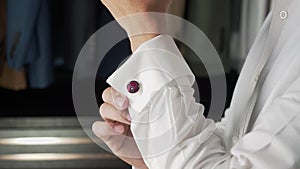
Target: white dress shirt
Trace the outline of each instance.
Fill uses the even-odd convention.
[[[151,169],[240,169],[300,169],[300,34],[300,0],[276,0],[272,11],[266,20],[248,55],[236,86],[230,107],[226,110],[225,117],[218,123],[203,117],[204,106],[194,101],[192,85],[194,81],[194,77],[171,37],[165,35],[159,36],[145,43],[108,79],[108,83],[114,88],[129,98],[129,112],[132,118],[131,130],[146,164]],[[133,94],[127,91],[126,86],[132,79],[140,83],[140,90]]]

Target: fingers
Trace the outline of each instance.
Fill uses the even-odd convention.
[[[108,126],[106,122],[98,121],[94,122],[94,123],[92,127],[92,130],[98,138],[99,138],[105,142],[107,142],[111,137],[116,136],[122,136],[123,134],[124,133],[115,132],[114,129],[109,126]],[[129,131],[130,130],[128,125],[122,124],[125,129],[125,131]],[[128,136],[127,133],[126,134],[125,132],[126,136]]]
[[[136,145],[134,138],[129,136],[114,132],[115,131],[104,122],[103,122],[98,121],[93,124],[92,129],[96,136],[106,143],[106,145],[111,149],[113,153],[120,157],[139,158],[141,158],[141,155]],[[129,130],[129,125],[127,129]]]
[[[130,121],[126,118],[126,114],[127,116],[128,114],[127,110],[121,110],[123,111],[118,110],[113,106],[107,103],[105,103],[100,106],[100,114],[102,118],[106,121],[110,123],[110,125],[115,124],[112,122],[117,122],[125,124],[130,125]],[[112,126],[113,128],[116,126]]]
[[[107,142],[112,135],[115,135],[119,133],[115,133],[113,129],[107,125],[105,124],[107,123],[103,122],[98,121],[94,123],[92,127],[92,130],[96,136],[105,142]]]
[[[128,103],[129,103],[127,98],[119,93],[112,88],[110,87],[108,88],[104,91],[102,95],[103,101],[110,104],[114,106],[119,110],[126,110],[128,107]]]
[[[144,162],[130,130],[130,117],[128,111],[128,99],[113,89],[108,87],[103,93],[102,97],[105,103],[100,106],[100,114],[105,121],[106,122],[95,122],[92,127],[92,129],[96,136],[100,138],[112,151],[116,155],[129,164],[136,166],[140,168],[147,168]]]
[[[106,143],[109,148],[115,153],[121,153],[120,150],[126,148],[128,147],[123,147],[124,145],[124,141],[127,139],[134,139],[131,137],[129,137],[120,133],[117,133],[110,127],[104,122],[103,122],[98,121],[93,124],[92,129],[96,136]]]
[[[114,113],[115,112],[117,111],[120,114],[128,120],[126,121],[131,121],[131,119],[129,114],[127,110],[129,103],[128,99],[112,88],[110,87],[103,92],[102,97],[104,102],[109,104],[116,108],[115,109]],[[111,110],[110,108],[109,110]],[[125,124],[127,124],[126,122]]]

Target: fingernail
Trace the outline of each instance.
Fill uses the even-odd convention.
[[[114,125],[114,131],[117,133],[123,133],[124,131],[124,126],[120,125],[116,125],[115,127]]]
[[[118,96],[115,100],[116,105],[120,108],[123,108],[124,107],[125,99],[124,98],[119,96],[119,98]]]

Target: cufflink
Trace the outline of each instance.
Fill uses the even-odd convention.
[[[140,88],[140,86],[138,82],[136,81],[130,81],[127,85],[127,91],[130,93],[136,93]]]

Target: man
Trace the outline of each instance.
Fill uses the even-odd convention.
[[[113,88],[108,88],[103,94],[104,104],[100,107],[100,112],[105,122],[96,122],[93,127],[93,131],[108,145],[115,154],[128,163],[138,168],[168,168],[177,169],[186,168],[197,169],[210,168],[217,169],[240,168],[275,169],[300,168],[300,149],[298,145],[300,140],[300,38],[300,0],[275,0],[272,11],[267,18],[250,51],[236,86],[231,104],[220,124],[196,115],[203,113],[203,106],[195,102],[192,95],[192,82],[189,77],[192,76],[184,61],[176,61],[180,66],[176,65],[182,74],[175,72],[169,72],[174,79],[165,78],[164,72],[151,71],[146,73],[137,68],[136,64],[144,64],[143,59],[148,59],[149,64],[158,70],[165,69],[156,65],[157,61],[176,60],[176,56],[181,57],[172,39],[165,35],[149,34],[130,37],[133,55],[107,80]],[[166,12],[171,2],[170,0],[126,0],[122,1],[114,0],[101,0],[116,19],[136,13],[151,12]],[[166,141],[174,141],[174,145],[165,151],[156,151],[164,141],[152,139],[157,137],[157,133],[163,134],[159,129],[159,125],[161,130],[171,127],[172,138],[164,137]],[[158,112],[162,112],[160,118],[153,123],[133,123],[133,121],[142,121]],[[115,136],[123,135],[133,136],[136,143],[129,144],[125,141],[119,144]],[[137,151],[141,158],[132,158],[124,156],[122,152],[131,151]],[[148,23],[155,24],[154,20],[146,17],[142,23],[134,23],[141,27]],[[144,77],[154,75],[152,81],[159,81],[161,85],[147,86],[151,81]],[[165,53],[160,53],[155,49],[167,51],[173,54],[173,58]],[[189,117],[198,118],[194,124],[190,124]],[[133,78],[132,72],[141,72]],[[131,112],[133,107],[141,112]],[[143,93],[151,93],[151,97],[147,97]],[[120,24],[129,32],[129,27]],[[131,150],[126,146],[131,145]],[[172,64],[166,66],[172,68]],[[128,106],[129,112],[131,117],[128,116]],[[149,138],[143,140],[138,138]]]

